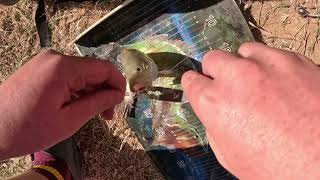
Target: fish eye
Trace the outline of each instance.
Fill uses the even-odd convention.
[[[140,72],[142,70],[139,68],[137,68],[137,71]]]

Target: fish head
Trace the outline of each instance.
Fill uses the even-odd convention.
[[[133,92],[140,92],[144,90],[145,88],[150,87],[152,86],[152,82],[157,78],[158,74],[158,70],[156,65],[154,61],[144,53],[140,51],[135,49],[131,49],[123,48],[120,52],[119,56],[118,57],[118,61],[122,64],[123,68],[123,71],[128,81],[130,86],[130,90]]]

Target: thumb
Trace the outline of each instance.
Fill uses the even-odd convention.
[[[98,114],[110,109],[113,110],[114,106],[122,102],[124,95],[121,91],[113,89],[104,89],[102,90],[101,90],[80,98],[72,103],[64,107],[64,115],[74,120],[74,122],[81,120],[87,121],[88,120]]]

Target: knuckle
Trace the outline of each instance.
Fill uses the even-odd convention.
[[[239,61],[235,61],[231,66],[233,72],[234,74],[235,72],[236,76],[244,76],[250,74],[259,74],[261,71],[261,69],[257,63],[253,61],[247,60],[241,60]]]
[[[42,59],[44,61],[61,61],[63,58],[62,59],[63,55],[52,50],[43,50],[40,54],[40,59]]]
[[[33,58],[35,64],[42,67],[41,69],[42,69],[48,72],[53,72],[57,70],[61,65],[62,67],[62,63],[65,63],[65,56],[52,50],[47,49],[43,49],[38,55]]]
[[[41,52],[41,54],[58,54],[58,52],[54,50],[50,49],[42,49]]]
[[[211,61],[213,59],[218,59],[224,57],[227,52],[220,50],[215,50],[207,52],[204,56],[204,62],[202,63],[207,63]]]
[[[238,81],[245,87],[243,88],[247,88],[250,87],[251,89],[259,87],[262,87],[262,84],[264,84],[266,79],[268,79],[267,76],[267,74],[263,68],[256,63],[251,61],[249,61],[244,63],[240,66],[239,71],[237,75],[238,76],[242,77],[242,81]]]
[[[262,43],[256,42],[246,42],[242,44],[239,49],[251,49],[258,46],[266,46]]]
[[[244,43],[239,47],[238,52],[239,54],[247,56],[245,55],[255,53],[258,53],[254,51],[260,50],[267,47],[265,44],[257,42],[247,42],[245,43]]]
[[[56,60],[63,56],[63,55],[53,50],[49,49],[46,49],[42,50],[39,54],[40,58],[46,60]]]
[[[248,42],[241,44],[241,45],[238,50],[240,52],[241,51],[245,51],[249,50],[254,46],[257,44],[254,42]]]
[[[222,60],[225,60],[227,58],[229,53],[221,50],[213,50],[215,51],[210,51],[204,55],[204,57],[202,63],[202,69],[204,70],[210,67],[218,65],[223,65],[221,64],[226,62]]]
[[[69,62],[65,60],[67,60],[66,56],[58,53],[53,53],[55,54],[49,54],[51,55],[47,56],[47,60],[49,64],[50,63],[53,66],[57,67],[61,65],[65,65],[65,63]]]
[[[71,63],[70,62],[66,60],[66,56],[58,53],[53,53],[55,54],[49,54],[40,59],[40,60],[43,65],[43,69],[47,71],[49,73],[53,73],[55,77],[63,78],[67,78],[64,76],[67,76],[67,70],[68,68],[70,72],[74,72],[73,66],[69,64]]]

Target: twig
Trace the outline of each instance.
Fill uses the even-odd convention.
[[[307,35],[307,36],[305,40],[305,45],[303,54],[306,55],[306,53],[308,41],[309,38],[311,33],[309,32]]]
[[[128,133],[124,138],[120,146],[119,151],[120,152],[122,150],[123,146],[127,139],[130,135],[130,133]]]
[[[127,170],[131,169],[133,166],[132,165],[128,167],[121,173],[119,178],[123,176]]]
[[[276,39],[285,40],[289,40],[298,42],[302,42],[298,40],[297,40],[294,38],[279,37],[273,36],[265,36],[266,39]]]
[[[317,31],[315,37],[315,41],[313,42],[312,49],[312,53],[310,54],[313,54],[315,50],[316,44],[318,43],[320,35],[319,33],[320,29],[320,19],[318,22],[318,26]]]
[[[14,9],[18,12],[19,12],[19,13],[23,18],[27,20],[28,23],[33,25],[33,23],[34,23],[32,19],[28,18],[23,12],[22,10],[21,10],[17,7],[13,6]]]
[[[258,25],[258,26],[253,23],[250,21],[248,21],[248,24],[253,27],[262,31],[266,32],[270,34],[271,33],[267,31],[262,27]]]
[[[261,3],[260,9],[259,13],[258,24],[261,25],[261,19],[262,13],[262,9],[264,5],[264,1],[262,0]]]
[[[306,24],[305,22],[298,30],[294,35],[293,37],[294,37],[295,39],[298,34],[303,28]],[[290,43],[289,49],[292,49],[293,43],[294,40],[293,39]]]

